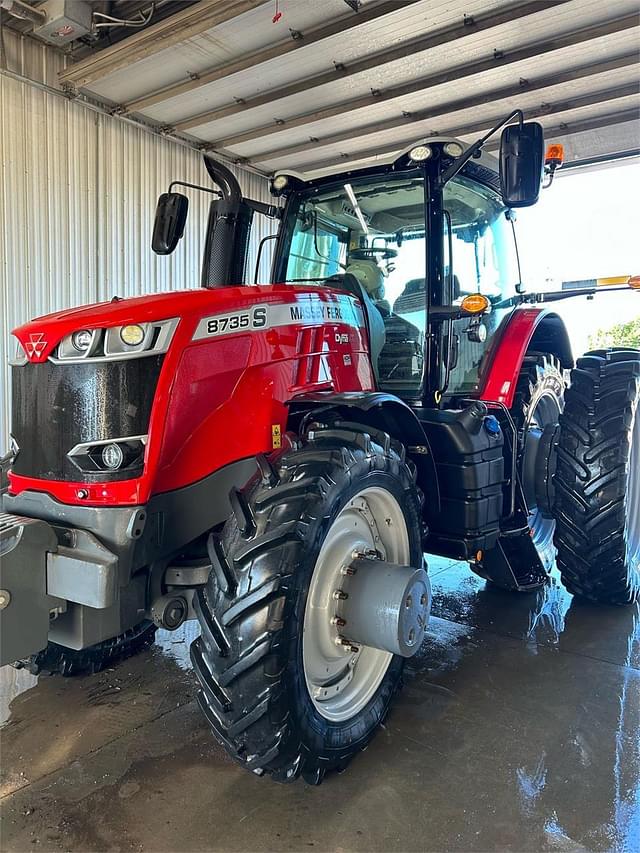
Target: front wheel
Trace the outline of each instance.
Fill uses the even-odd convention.
[[[592,601],[613,604],[629,604],[640,598],[640,351],[629,349],[592,351],[580,359],[572,373],[571,386],[566,395],[566,407],[561,418],[555,486],[556,543],[562,580],[569,591]]]
[[[385,716],[400,681],[404,658],[422,640],[431,597],[422,567],[420,500],[411,471],[385,435],[370,436],[356,429],[342,428],[311,432],[304,446],[284,452],[273,467],[263,459],[263,475],[236,496],[234,511],[219,541],[210,540],[214,569],[208,586],[195,597],[202,633],[192,646],[192,660],[201,684],[200,704],[218,738],[237,761],[258,774],[267,773],[278,781],[289,781],[301,774],[309,782],[318,783],[328,769],[343,769],[354,754],[365,747]],[[370,635],[377,601],[383,600],[368,582],[374,578],[392,600],[400,583],[404,618],[394,625],[399,636],[387,636],[386,648],[375,638],[387,630],[381,622]]]

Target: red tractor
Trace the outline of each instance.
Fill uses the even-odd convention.
[[[514,113],[503,124],[499,164],[481,150],[488,135],[466,149],[453,139],[429,139],[393,161],[309,180],[292,174],[276,174],[271,185],[280,202],[269,205],[243,198],[235,177],[222,165],[204,157],[214,186],[200,289],[112,301],[42,317],[15,330],[19,350],[13,363],[12,446],[0,521],[1,662],[68,674],[94,670],[151,642],[157,626],[171,630],[196,617],[202,629],[191,650],[202,709],[222,745],[247,769],[285,782],[300,776],[317,784],[328,770],[342,770],[381,725],[400,684],[404,662],[421,647],[432,599],[423,552],[465,560],[480,577],[517,593],[545,585],[554,556],[567,589],[591,601],[625,605],[638,599],[640,579],[640,351],[625,349],[592,352],[575,362],[561,318],[544,304],[574,293],[525,294],[521,283],[512,210],[536,202],[544,174],[542,129]],[[248,239],[256,213],[277,225],[271,285],[244,286]],[[172,191],[160,197],[152,245],[161,254],[172,252],[185,229],[187,198]]]

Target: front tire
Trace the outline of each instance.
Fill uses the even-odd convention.
[[[639,600],[640,591],[640,350],[612,349],[591,352],[578,360],[566,398],[566,406],[561,421],[555,486],[556,544],[558,551],[558,564],[564,584],[570,592],[595,602],[624,605]]]
[[[390,560],[422,567],[420,498],[400,447],[393,448],[388,436],[344,427],[310,432],[305,445],[285,451],[273,465],[262,459],[262,474],[234,499],[234,512],[219,541],[210,539],[214,567],[209,584],[194,597],[203,634],[191,645],[192,660],[201,685],[199,702],[214,731],[232,757],[252,772],[269,774],[277,781],[291,781],[301,774],[309,782],[318,784],[328,769],[344,769],[351,758],[368,744],[387,712],[400,681],[404,658],[367,647],[356,655],[347,643],[342,648],[331,638],[331,594],[341,567],[352,560],[352,551],[379,550]]]

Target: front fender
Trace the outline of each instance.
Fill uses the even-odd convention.
[[[364,391],[337,393],[330,391],[300,393],[287,402],[289,413],[289,425],[295,428],[302,415],[316,411],[323,414],[334,410],[342,417],[385,432],[404,445],[416,466],[418,475],[418,485],[429,498],[425,503],[425,516],[428,521],[440,512],[440,492],[435,464],[429,442],[423,428],[412,409],[400,399],[389,393]],[[413,448],[425,448],[419,451]]]

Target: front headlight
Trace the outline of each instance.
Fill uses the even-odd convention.
[[[88,330],[79,330],[81,331],[74,332],[71,338],[72,344],[77,351],[83,353],[89,350],[93,337],[93,333]]]
[[[143,326],[135,324],[131,324],[123,327],[120,330],[120,338],[122,342],[129,346],[137,346],[141,344],[145,336],[145,330]]]
[[[154,329],[154,325],[150,324],[128,324],[121,327],[114,327],[106,330],[105,339],[105,345],[104,349],[107,356],[127,353],[140,352],[149,349],[153,339]]]
[[[166,352],[168,348],[178,323],[178,317],[163,321],[139,324],[129,324],[94,330],[80,329],[66,336],[59,344],[50,360],[54,362],[81,362],[99,360],[118,360]]]
[[[134,469],[138,469],[143,465],[145,448],[148,440],[148,435],[138,435],[140,436],[121,437],[77,444],[67,453],[68,459],[81,471],[87,473],[124,471]]]
[[[94,353],[99,342],[99,336],[100,330],[79,329],[66,337],[59,345],[58,350],[60,358],[69,359],[80,359],[84,360]]]

